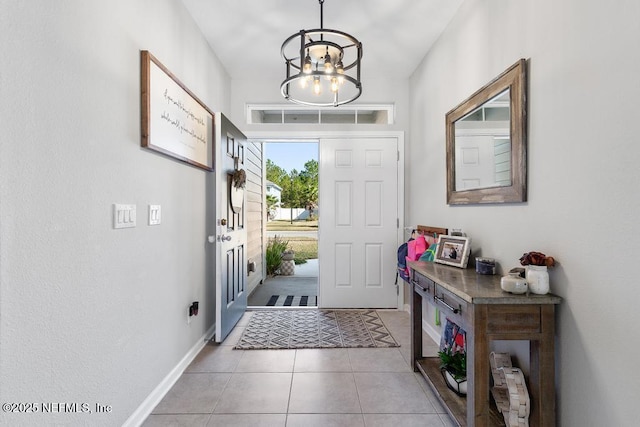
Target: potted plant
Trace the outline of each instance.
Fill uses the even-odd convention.
[[[282,253],[287,249],[288,245],[288,241],[282,239],[277,235],[272,238],[269,238],[265,256],[266,260],[267,270],[267,274],[271,276],[275,275],[278,271],[280,267],[282,259]]]
[[[440,359],[440,369],[447,386],[458,395],[463,396],[467,394],[466,361],[466,352],[462,351],[455,351],[450,346],[437,353]]]

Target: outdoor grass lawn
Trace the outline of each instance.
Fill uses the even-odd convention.
[[[282,240],[288,241],[288,248],[295,252],[295,260],[296,264],[302,264],[308,259],[318,259],[318,243],[316,238],[308,237],[290,237],[278,236]],[[310,221],[303,220],[301,221],[294,221],[293,224],[288,220],[276,220],[267,222],[267,231],[275,231],[277,237],[277,231],[318,231],[318,220]]]
[[[267,221],[267,231],[318,231],[318,220],[310,221],[303,220],[301,221],[293,221],[293,225],[290,220],[276,220],[272,221]]]

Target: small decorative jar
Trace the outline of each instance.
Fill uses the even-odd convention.
[[[522,294],[528,291],[528,284],[526,279],[520,276],[519,272],[512,272],[505,276],[501,277],[501,287],[504,291],[516,294]]]
[[[526,268],[526,277],[529,287],[530,291],[535,294],[547,294],[549,291],[549,275],[547,270],[547,266],[528,265]]]
[[[484,275],[495,275],[495,259],[491,258],[476,257],[476,273]]]

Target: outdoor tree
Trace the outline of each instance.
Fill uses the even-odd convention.
[[[266,164],[266,179],[276,184],[281,187],[283,187],[283,182],[288,179],[289,175],[284,169],[274,163],[269,159],[267,159]]]
[[[313,211],[318,205],[318,162],[315,160],[309,160],[304,165],[304,169],[299,173],[295,168],[289,173],[269,159],[266,163],[267,179],[276,184],[282,189],[281,197],[282,207],[289,208],[303,208],[310,211],[310,217]],[[267,209],[269,209],[269,202],[267,199]],[[291,221],[293,221],[293,214],[291,214]]]
[[[283,207],[290,208],[291,210],[291,222],[293,222],[293,209],[301,206],[302,194],[303,188],[299,174],[296,169],[293,169],[289,175],[289,177],[282,182],[282,197]]]
[[[300,203],[308,211],[311,218],[313,215],[313,211],[318,205],[318,162],[315,160],[311,160],[305,163],[305,169],[299,174],[302,187]]]

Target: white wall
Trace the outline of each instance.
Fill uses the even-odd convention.
[[[635,359],[640,350],[640,310],[636,309],[640,294],[635,266],[640,247],[640,226],[636,216],[639,210],[640,150],[637,135],[637,101],[640,97],[640,25],[640,3],[634,0],[606,3],[594,0],[536,1],[466,0],[448,28],[411,79],[410,107],[412,140],[407,150],[408,222],[464,229],[473,239],[473,254],[495,257],[505,271],[516,265],[521,254],[535,249],[556,257],[560,264],[550,271],[552,292],[565,298],[557,314],[557,374],[559,426],[607,425],[628,426],[637,424],[636,406],[640,388]],[[530,58],[529,102],[528,203],[488,206],[446,206],[444,114],[521,57]]]
[[[108,414],[0,414],[1,425],[121,425],[190,349],[197,344],[213,322],[213,287],[206,287],[205,172],[140,148],[140,49],[148,49],[214,111],[229,111],[229,78],[179,0],[57,1],[1,1],[0,6],[0,155],[0,402],[81,402],[111,405],[114,411]],[[138,226],[132,229],[112,229],[112,203],[137,204]],[[147,203],[162,205],[162,225],[146,226]],[[186,320],[187,306],[193,300],[200,300],[200,315],[188,326]]]

